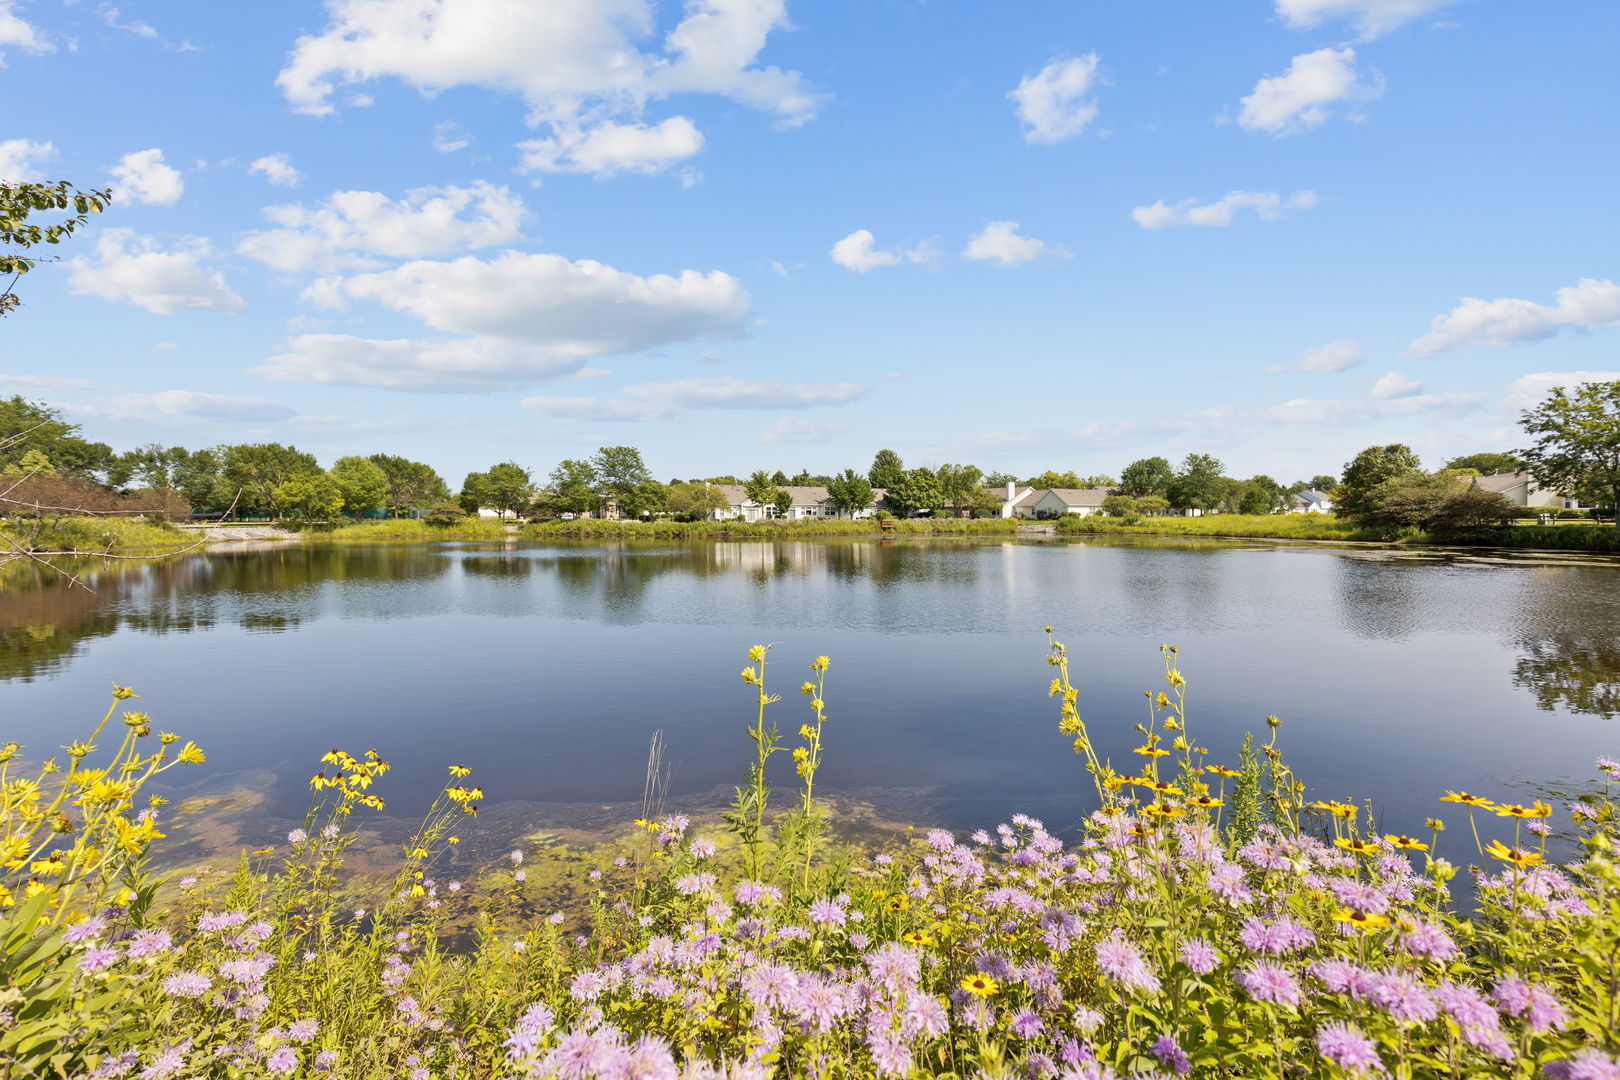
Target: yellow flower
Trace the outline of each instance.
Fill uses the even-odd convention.
[[[814,682],[805,681],[801,687],[801,694],[804,696],[814,696],[816,689]]]
[[[1550,816],[1552,812],[1552,808],[1537,799],[1530,808],[1515,804],[1502,804],[1497,807],[1497,816],[1521,819],[1530,818],[1544,818]]]
[[[924,947],[933,944],[933,938],[921,931],[915,931],[902,936],[902,940],[914,945]]]
[[[1335,921],[1343,922],[1360,931],[1366,931],[1386,927],[1390,921],[1385,915],[1350,910],[1342,907],[1333,917]]]
[[[1490,843],[1484,850],[1493,858],[1513,864],[1521,869],[1527,869],[1536,865],[1544,859],[1540,853],[1528,852],[1515,848],[1509,849],[1498,840]]]
[[[59,875],[67,869],[66,864],[62,859],[62,852],[53,852],[46,859],[33,862],[30,867],[32,873],[50,876]]]
[[[112,694],[115,698],[121,700],[136,696],[132,688],[120,686],[114,682]]]
[[[1237,778],[1241,773],[1226,767],[1218,765],[1207,766],[1208,771],[1222,777],[1231,778]]]
[[[978,974],[962,978],[961,987],[972,995],[982,998],[988,998],[999,993],[999,986],[995,979],[983,974]]]
[[[1471,794],[1465,791],[1459,793],[1447,790],[1445,795],[1441,797],[1439,801],[1460,803],[1472,807],[1478,807],[1484,809],[1492,809],[1495,804],[1490,801]]]
[[[885,906],[890,912],[903,912],[909,909],[910,905],[910,900],[904,893],[898,893],[888,899]]]
[[[1165,751],[1153,746],[1150,745],[1136,748],[1131,752],[1141,755],[1155,758],[1159,756],[1168,756],[1169,751]]]
[[[1427,827],[1434,831],[1444,831],[1445,827],[1443,820],[1429,817],[1426,821]]]
[[[1205,795],[1191,801],[1190,805],[1194,805],[1203,808],[1220,807],[1224,805],[1223,800]]]
[[[460,778],[470,775],[471,770],[467,767],[458,765],[451,765],[449,770],[453,777]]]
[[[1147,784],[1151,789],[1162,796],[1165,795],[1182,796],[1184,793],[1174,785],[1167,782],[1159,781],[1153,781]]]
[[[1377,845],[1358,839],[1347,839],[1341,838],[1336,841],[1336,845],[1349,851],[1357,856],[1369,857],[1379,854],[1379,849]]]
[[[1428,845],[1413,838],[1402,835],[1386,835],[1385,840],[1398,849],[1406,850],[1427,851]]]
[[[14,906],[15,902],[10,890],[0,884],[0,908],[10,907]]]

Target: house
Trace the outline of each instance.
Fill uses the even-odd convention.
[[[1565,498],[1562,493],[1540,489],[1529,472],[1515,472],[1473,478],[1473,486],[1502,495],[1515,505],[1528,507],[1575,508],[1579,500]]]
[[[713,518],[717,520],[732,520],[757,521],[770,519],[797,520],[837,518],[841,516],[825,486],[785,486],[780,489],[789,492],[792,502],[786,514],[779,514],[774,506],[762,506],[749,499],[743,486],[735,484],[714,484],[722,492],[727,504],[726,509],[714,511]],[[873,489],[873,506],[848,516],[857,519],[872,517],[878,510],[887,508],[883,502],[884,489]]]
[[[1090,516],[1100,511],[1104,498],[1121,493],[1118,488],[1110,488],[1028,490],[1015,500],[1011,500],[1011,512],[1003,505],[1003,517],[1034,518],[1047,518],[1067,515]]]
[[[1305,514],[1314,513],[1325,514],[1331,512],[1333,504],[1331,496],[1321,491],[1314,489],[1305,489],[1291,496],[1291,506],[1287,513],[1298,513]]]

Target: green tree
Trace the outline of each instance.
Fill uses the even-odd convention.
[[[1102,510],[1108,515],[1122,517],[1128,514],[1137,512],[1137,500],[1131,496],[1123,495],[1111,495],[1104,498],[1101,505]]]
[[[1149,495],[1135,498],[1137,513],[1156,516],[1164,514],[1171,507],[1168,500],[1162,496]]]
[[[984,486],[1004,489],[1008,483],[1018,484],[1018,478],[1012,474],[997,471],[984,476]]]
[[[885,499],[890,509],[903,518],[923,510],[937,511],[945,502],[934,472],[925,466],[905,471],[900,483],[888,489]]]
[[[1363,509],[1355,519],[1360,525],[1383,529],[1393,533],[1403,528],[1416,528],[1441,538],[1471,531],[1501,527],[1517,515],[1519,509],[1499,494],[1479,488],[1470,477],[1459,477],[1452,469],[1430,474],[1422,471],[1405,473],[1382,482],[1363,501]]]
[[[514,462],[509,461],[491,467],[486,473],[488,484],[489,502],[482,504],[496,510],[502,518],[509,510],[515,517],[520,515],[532,499],[535,489],[531,479],[531,470],[523,468]]]
[[[619,498],[622,511],[634,502],[638,489],[653,479],[651,472],[645,465],[639,450],[630,446],[601,447],[590,460],[599,494]]]
[[[89,214],[102,212],[112,200],[111,190],[81,191],[67,182],[52,183],[8,182],[0,180],[0,243],[6,245],[0,252],[0,279],[10,278],[0,288],[0,318],[22,304],[14,291],[16,282],[43,260],[29,253],[40,244],[58,245],[87,223]],[[42,226],[28,220],[34,213],[45,213],[55,217],[63,211],[70,211],[67,217],[54,224]]]
[[[1115,487],[1118,485],[1118,481],[1106,474],[1093,474],[1085,477],[1080,477],[1079,487],[1083,489],[1089,489]]]
[[[338,484],[326,473],[312,473],[292,478],[275,487],[271,494],[273,504],[282,514],[291,514],[309,522],[326,522],[335,517],[343,508],[344,500]]]
[[[399,456],[377,453],[369,456],[368,460],[382,470],[388,481],[387,504],[396,518],[437,503],[450,501],[451,496],[447,484],[431,466]]]
[[[386,505],[390,491],[389,479],[383,469],[367,458],[356,456],[346,456],[338,459],[327,473],[342,495],[344,508],[351,512],[357,520],[367,512]]]
[[[1342,483],[1334,493],[1334,510],[1341,515],[1358,519],[1373,510],[1373,492],[1380,484],[1402,476],[1422,472],[1421,463],[1417,454],[1403,443],[1369,447],[1361,452],[1345,466]]]
[[[777,489],[772,500],[778,517],[787,517],[793,505],[793,496],[788,490]]]
[[[762,470],[755,470],[743,485],[745,494],[748,499],[762,508],[774,502],[777,488],[773,480]]]
[[[1189,453],[1169,484],[1165,494],[1171,504],[1180,509],[1197,508],[1207,512],[1219,506],[1229,491],[1232,481],[1223,476],[1224,464],[1212,455]]]
[[[791,485],[796,486],[814,486],[815,478],[808,471],[808,469],[803,469],[791,479]]]
[[[936,472],[936,478],[944,505],[950,506],[956,512],[970,510],[975,496],[981,489],[982,471],[972,465],[960,465],[942,464]]]
[[[1167,459],[1163,457],[1152,457],[1132,462],[1122,472],[1119,486],[1122,494],[1139,498],[1145,496],[1165,496],[1171,481],[1174,477],[1174,471]]]
[[[273,496],[275,489],[290,481],[318,475],[321,471],[314,455],[298,452],[294,446],[283,446],[278,443],[224,445],[222,475],[233,490],[242,489],[238,509],[279,511],[280,505]]]
[[[31,450],[38,450],[52,462],[53,467],[86,477],[105,472],[113,463],[113,452],[107,444],[90,442],[79,437],[80,426],[67,422],[61,410],[42,402],[29,402],[18,394],[8,399],[0,399],[0,469],[16,464]]]
[[[493,508],[494,499],[488,472],[473,472],[466,475],[460,492],[457,497],[457,503],[468,516],[476,516],[481,508],[488,507]]]
[[[779,469],[771,476],[771,482],[779,487],[786,486],[791,482],[783,471]]]
[[[1072,470],[1061,472],[1053,470],[1048,470],[1044,473],[1024,481],[1025,486],[1033,487],[1038,490],[1047,489],[1077,489],[1084,486],[1080,477]]]
[[[1563,388],[1555,388],[1542,404],[1521,414],[1520,426],[1537,440],[1532,447],[1518,452],[1541,488],[1577,495],[1599,496],[1598,501],[1608,504],[1612,512],[1620,507],[1620,380],[1603,383],[1583,383],[1571,398]],[[1620,530],[1620,512],[1614,512],[1615,527]]]
[[[213,510],[224,510],[228,508],[237,491],[226,483],[222,478],[223,459],[218,451],[211,449],[202,449],[188,454],[174,465],[171,475],[172,486],[191,507]]]
[[[669,489],[667,504],[669,511],[705,520],[716,512],[727,509],[729,505],[725,495],[719,487],[700,480],[689,483],[672,485]]]
[[[1455,458],[1445,462],[1445,468],[1449,470],[1474,469],[1479,475],[1485,476],[1519,472],[1525,468],[1525,464],[1519,457],[1508,453],[1484,452]]]
[[[663,512],[667,508],[670,489],[665,485],[653,479],[648,479],[636,487],[629,497],[621,502],[621,512],[629,517],[636,518],[644,516],[650,517]]]
[[[1309,488],[1326,493],[1332,493],[1339,485],[1339,479],[1335,476],[1324,474],[1319,474],[1311,478],[1308,484]]]
[[[1004,496],[1004,490],[1000,493],[985,487],[979,487],[973,494],[970,504],[970,508],[974,517],[989,516],[998,516]]]
[[[139,487],[156,491],[167,491],[173,488],[173,470],[190,456],[183,447],[167,447],[153,443],[118,455],[105,475],[109,486],[124,488],[131,486],[131,481],[135,481]]]
[[[906,475],[902,459],[894,450],[882,449],[876,455],[867,475],[869,483],[875,488],[887,488],[901,483]]]
[[[1264,515],[1282,512],[1286,508],[1285,501],[1287,496],[1281,484],[1268,475],[1260,474],[1247,481],[1236,511],[1243,514]]]
[[[873,488],[868,479],[859,475],[852,469],[846,468],[842,474],[831,478],[826,486],[837,512],[841,515],[853,515],[872,506],[874,499]]]

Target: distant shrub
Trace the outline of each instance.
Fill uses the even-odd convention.
[[[466,519],[468,515],[459,504],[448,502],[438,502],[433,504],[427,513],[423,515],[420,520],[429,525],[443,527],[456,525]]]

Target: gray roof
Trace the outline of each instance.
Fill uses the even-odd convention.
[[[1486,491],[1502,493],[1533,481],[1529,472],[1514,472],[1474,478],[1474,484]]]
[[[1119,488],[1107,487],[1105,488],[1031,490],[1015,502],[1014,506],[1032,506],[1049,494],[1054,495],[1068,507],[1100,507],[1106,497],[1120,493]]]
[[[783,485],[778,489],[789,492],[794,506],[820,506],[832,500],[826,486],[803,486]],[[712,485],[718,487],[723,493],[728,504],[734,506],[750,505],[744,485],[728,484]],[[880,488],[873,488],[874,505],[883,499],[887,490]]]

